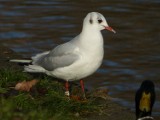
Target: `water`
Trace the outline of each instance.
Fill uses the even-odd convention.
[[[88,12],[97,11],[103,14],[106,18],[110,26],[116,30],[117,35],[107,31],[103,31],[105,54],[103,64],[99,70],[95,74],[90,77],[86,78],[86,84],[89,89],[104,88],[108,88],[110,91],[110,95],[116,98],[116,102],[134,110],[134,98],[135,92],[139,87],[141,83],[144,79],[149,79],[153,80],[156,86],[157,100],[154,109],[154,115],[160,116],[160,95],[159,97],[160,89],[160,42],[159,40],[160,36],[159,32],[160,16],[159,12],[160,10],[160,0],[127,0],[129,1],[121,0],[117,1],[109,0],[91,0],[87,1],[79,0],[75,1],[67,0],[35,0],[37,1],[29,0],[0,0],[0,43],[11,48],[11,49],[25,57],[29,57],[43,51],[48,50],[54,47],[58,44],[63,43],[71,39],[81,31],[82,20]]]

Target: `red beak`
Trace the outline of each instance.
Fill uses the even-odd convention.
[[[116,33],[116,31],[112,28],[108,26],[106,26],[108,27],[104,26],[106,30],[108,30],[114,33]]]

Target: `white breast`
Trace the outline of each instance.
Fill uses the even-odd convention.
[[[76,62],[69,66],[61,68],[55,69],[54,71],[50,72],[48,72],[48,75],[54,76],[58,78],[66,80],[71,81],[79,80],[88,76],[94,73],[100,66],[102,62],[103,56],[103,49],[102,49],[98,51],[93,51],[92,54],[88,54],[87,52],[83,53],[80,59]]]
[[[61,79],[71,81],[78,80],[86,77],[94,73],[100,66],[102,62],[104,52],[103,47],[103,38],[100,32],[97,33],[97,35],[88,37],[81,37],[81,35],[77,37],[72,42],[76,47],[77,45],[78,50],[76,51],[80,58],[75,62],[69,66],[68,66],[61,68],[56,69],[53,71],[46,73],[49,75],[54,76]]]

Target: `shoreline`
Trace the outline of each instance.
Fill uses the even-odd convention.
[[[102,108],[101,112],[99,112],[91,113],[85,116],[81,116],[79,117],[85,120],[108,120],[106,119],[111,120],[135,120],[135,116],[134,112],[133,112],[128,108],[122,106],[116,103],[111,99],[107,98],[109,99],[103,99],[99,97],[97,97],[97,103],[98,101],[100,105],[104,107]],[[19,55],[13,51],[8,48],[1,45],[0,50],[1,51],[0,54],[1,55],[0,66],[1,70],[3,67],[3,69],[12,68],[20,70],[23,70],[23,67],[21,66],[16,65],[18,64],[11,63],[7,60],[15,58],[21,58],[20,55]]]

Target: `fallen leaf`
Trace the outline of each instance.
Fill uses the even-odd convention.
[[[81,98],[78,96],[72,95],[71,94],[70,99],[77,101],[81,101]]]
[[[39,81],[35,79],[34,79],[30,81],[25,81],[17,83],[15,87],[15,90],[24,91],[25,91],[29,92],[32,87]]]
[[[70,98],[71,99],[75,101],[83,102],[84,103],[88,102],[88,100],[83,98],[79,96],[71,95]]]
[[[8,51],[3,51],[4,54],[8,54],[10,52]]]
[[[111,98],[108,94],[109,90],[107,89],[97,89],[97,90],[93,92],[91,96],[94,97],[98,98],[102,98],[106,100],[108,99],[112,99]]]

